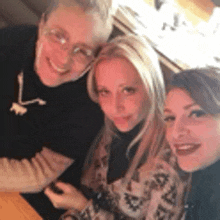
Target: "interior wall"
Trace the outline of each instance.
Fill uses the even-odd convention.
[[[8,25],[19,24],[23,23],[24,24],[36,24],[42,13],[46,9],[48,4],[49,4],[49,0],[1,0],[0,9],[0,28],[1,28]]]

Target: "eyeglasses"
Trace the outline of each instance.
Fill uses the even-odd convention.
[[[93,60],[94,58],[94,54],[92,50],[87,46],[82,44],[78,44],[72,45],[70,43],[69,38],[65,32],[61,29],[57,28],[49,29],[51,28],[45,28],[44,31],[44,33],[47,38],[49,43],[55,52],[56,51],[64,51],[68,50],[69,52],[69,56],[71,56],[74,61],[75,65],[76,63],[80,64],[81,68],[81,71],[85,70],[88,66]]]

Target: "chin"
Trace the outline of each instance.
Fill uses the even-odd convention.
[[[116,128],[121,132],[125,132],[123,133],[128,132],[132,130],[132,128],[126,127],[116,126]]]
[[[38,75],[40,80],[42,83],[43,84],[48,87],[55,87],[59,85],[59,83],[54,80],[45,78],[46,77],[42,77],[41,75]]]
[[[193,173],[194,172],[202,169],[201,165],[193,163],[192,164],[192,160],[187,162],[187,160],[184,160],[182,163],[181,160],[178,159],[178,163],[180,168],[184,171],[189,173]]]

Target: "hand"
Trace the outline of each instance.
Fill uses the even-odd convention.
[[[70,184],[65,183],[61,182],[57,182],[55,185],[64,192],[62,193],[64,194],[59,195],[55,193],[51,190],[49,186],[46,188],[44,192],[45,194],[50,200],[55,208],[69,209],[72,208],[79,210],[77,211],[82,211],[85,207],[88,202],[88,201],[82,193],[73,186]]]

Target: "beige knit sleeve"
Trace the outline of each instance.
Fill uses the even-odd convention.
[[[45,147],[43,147],[42,151],[36,154],[33,158],[29,159],[15,160],[17,159],[0,158],[0,191],[8,191],[29,192],[38,192],[40,191],[64,172],[74,161],[74,160],[53,151]]]

